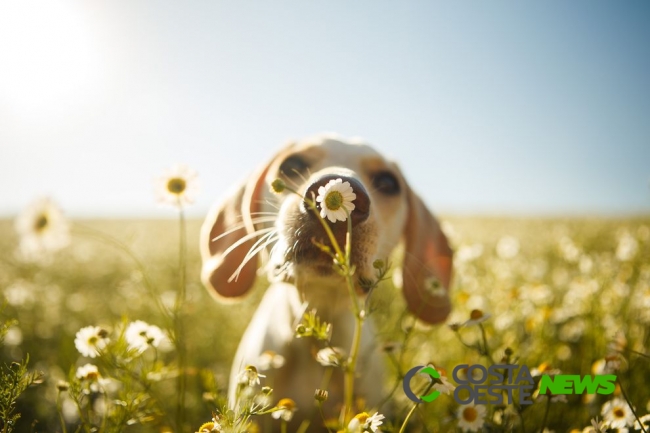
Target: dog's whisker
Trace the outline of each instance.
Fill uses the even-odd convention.
[[[268,245],[268,240],[276,233],[272,232],[265,235],[253,245],[241,263],[233,274],[229,279],[228,282],[232,282],[232,281],[237,279],[239,275],[247,263]],[[262,241],[264,242],[260,245],[257,245]]]
[[[222,253],[222,256],[225,257],[236,248],[241,245],[262,234],[265,234],[276,229],[273,227],[269,228],[261,229],[251,233],[244,236],[234,243]]]
[[[249,260],[250,260],[251,256],[255,255],[257,253],[252,253],[252,251],[256,250],[261,244],[263,248],[264,247],[266,246],[265,241],[267,240],[275,234],[278,234],[274,231],[270,231],[270,232],[260,237],[251,247],[246,255],[243,260],[245,262]]]
[[[232,233],[242,229],[246,227],[245,223],[241,223],[227,230],[218,236],[217,236],[210,241],[214,242]],[[260,217],[251,219],[251,222],[255,223],[270,222],[274,222],[276,219],[276,217]]]

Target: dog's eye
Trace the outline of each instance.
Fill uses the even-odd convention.
[[[372,180],[373,187],[380,192],[387,195],[397,195],[400,191],[400,187],[399,183],[397,179],[392,173],[388,172],[380,172],[375,174]]]
[[[309,166],[305,160],[298,156],[289,156],[286,160],[282,162],[279,169],[281,174],[283,174],[289,177],[294,177],[306,173],[309,168]]]

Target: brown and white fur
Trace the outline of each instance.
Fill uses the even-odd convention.
[[[339,178],[350,182],[357,196],[352,217],[352,263],[356,268],[355,278],[374,279],[376,274],[372,264],[377,259],[386,260],[401,240],[405,249],[404,262],[393,271],[402,273],[402,292],[409,310],[425,323],[439,323],[445,320],[451,308],[448,292],[452,267],[452,252],[438,223],[421,200],[411,189],[397,166],[367,144],[332,136],[320,136],[287,145],[246,182],[213,208],[204,223],[201,232],[202,280],[220,302],[227,302],[244,296],[255,282],[258,271],[258,255],[267,254],[266,274],[271,283],[242,338],[231,370],[230,391],[231,402],[237,385],[237,375],[247,365],[257,365],[263,352],[270,350],[285,357],[285,365],[277,370],[264,371],[277,399],[291,397],[298,405],[297,418],[308,417],[314,406],[314,389],[321,387],[323,368],[314,360],[315,344],[311,339],[294,339],[295,329],[306,309],[316,309],[319,318],[332,324],[331,346],[350,349],[355,324],[349,293],[342,278],[333,271],[332,259],[314,245],[313,240],[329,243],[323,229],[313,213],[307,209],[301,197],[289,192],[275,194],[270,191],[270,183],[278,177],[301,194],[308,196],[329,180]],[[384,361],[378,353],[372,320],[365,320],[354,394],[364,399],[369,408],[376,407],[382,397]],[[343,400],[342,380],[335,375],[330,381],[328,407],[333,413]],[[345,244],[346,221],[329,223],[341,245]],[[428,290],[433,280],[441,282],[442,290]],[[359,285],[356,290],[362,301],[365,295]]]

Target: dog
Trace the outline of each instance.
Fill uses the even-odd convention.
[[[323,135],[286,145],[251,177],[211,209],[201,229],[202,282],[221,303],[236,300],[247,294],[257,278],[259,257],[266,255],[265,269],[270,284],[240,342],[231,371],[229,399],[233,405],[242,369],[250,364],[259,368],[263,353],[280,355],[284,362],[281,367],[264,372],[276,398],[292,398],[298,405],[294,425],[313,414],[315,389],[322,387],[324,369],[314,358],[316,344],[311,338],[294,338],[296,327],[307,310],[315,309],[319,317],[332,325],[331,346],[350,350],[355,326],[351,297],[344,280],[334,269],[332,259],[316,243],[329,244],[326,233],[316,215],[306,204],[306,200],[313,200],[319,188],[334,179],[349,183],[355,194],[354,209],[349,215],[352,222],[351,263],[355,268],[354,274],[356,295],[362,303],[367,294],[361,281],[376,278],[375,259],[386,260],[402,240],[404,245],[404,262],[392,272],[401,272],[402,292],[408,309],[422,321],[432,324],[444,322],[451,309],[449,289],[452,272],[452,251],[438,222],[419,197],[410,187],[397,165],[360,140],[348,140],[332,135]],[[363,327],[354,396],[363,398],[368,408],[377,408],[383,396],[383,365],[371,320],[366,320]],[[342,372],[336,372],[329,382],[327,408],[334,413],[343,401]],[[341,247],[346,244],[347,221],[327,222]],[[273,193],[270,186],[275,179],[281,179],[293,192]],[[312,424],[323,424],[319,414]]]

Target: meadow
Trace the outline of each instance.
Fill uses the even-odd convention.
[[[650,406],[650,218],[502,218],[442,216],[441,220],[455,251],[453,294],[454,310],[446,325],[426,327],[403,313],[405,304],[390,278],[372,292],[370,320],[377,322],[386,361],[393,376],[386,386],[387,395],[397,408],[395,419],[385,419],[381,431],[557,431],[644,431],[637,418],[647,423]],[[19,239],[10,220],[0,221],[0,284],[4,301],[0,323],[7,323],[0,349],[3,382],[1,431],[31,432],[122,431],[144,432],[197,431],[202,424],[219,421],[230,364],[241,335],[265,287],[263,280],[241,303],[222,305],[214,302],[199,280],[198,233],[201,221],[189,220],[185,228],[187,256],[178,260],[182,228],[177,220],[71,220],[69,245],[37,262],[21,260],[16,254]],[[533,405],[490,405],[464,414],[452,394],[444,394],[432,403],[414,404],[403,395],[401,378],[412,366],[430,364],[444,372],[452,383],[451,372],[455,365],[504,363],[528,365],[537,383],[541,374],[617,374],[614,394],[535,396]],[[100,327],[99,339],[108,339],[100,357],[83,356],[74,342],[79,330],[91,326]],[[126,330],[137,319],[161,329],[165,337],[147,339],[140,350],[131,347]],[[269,414],[253,415],[244,430],[255,431],[277,421]],[[98,366],[96,374],[79,374],[79,368],[89,363]],[[20,418],[8,424],[10,402]],[[179,306],[178,295],[180,284],[187,289]],[[16,365],[29,357],[26,371]],[[271,408],[282,396],[272,396]]]

